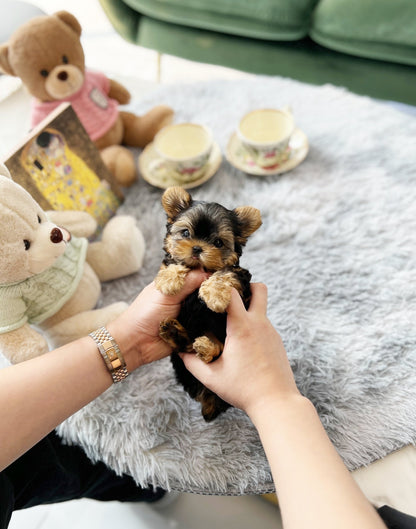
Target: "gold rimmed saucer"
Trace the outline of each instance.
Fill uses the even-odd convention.
[[[252,175],[261,176],[279,174],[291,170],[301,163],[305,158],[309,150],[309,145],[307,137],[304,132],[299,129],[295,129],[288,146],[289,151],[288,158],[284,161],[269,168],[264,168],[257,165],[253,159],[244,149],[236,133],[233,133],[228,143],[226,153],[226,157],[230,164],[242,171]]]
[[[165,189],[171,186],[178,185],[186,189],[190,189],[198,186],[209,180],[217,171],[221,164],[222,160],[221,150],[218,144],[214,142],[213,147],[204,172],[194,180],[187,181],[177,178],[171,173],[167,169],[163,160],[159,157],[154,148],[152,143],[148,144],[139,157],[138,163],[140,172],[143,179],[153,186]]]

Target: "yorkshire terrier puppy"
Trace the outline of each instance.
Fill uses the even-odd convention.
[[[192,269],[201,268],[210,273],[210,277],[202,283],[199,289],[183,301],[178,319],[168,319],[161,322],[159,331],[160,337],[171,346],[173,351],[171,358],[178,382],[182,384],[191,397],[200,402],[202,414],[206,422],[211,421],[230,406],[196,379],[187,369],[177,353],[182,352],[195,354],[208,364],[216,359],[222,352],[226,334],[226,310],[231,298],[231,288],[236,288],[248,308],[251,296],[250,284],[251,274],[239,266],[239,259],[249,236],[260,227],[262,222],[259,210],[253,207],[245,206],[229,210],[219,204],[195,201],[187,191],[180,187],[170,187],[163,193],[162,204],[167,215],[167,232],[164,242],[165,257],[155,280],[156,287],[163,293],[169,295],[176,295],[183,286],[187,273]]]

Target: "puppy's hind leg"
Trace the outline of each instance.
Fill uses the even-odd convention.
[[[203,388],[201,392],[197,395],[196,400],[201,403],[201,412],[205,421],[209,422],[213,421],[216,417],[231,407],[231,406],[207,388]]]
[[[167,344],[171,346],[174,352],[192,352],[192,344],[186,330],[180,323],[178,320],[171,318],[162,320],[159,326],[159,335]]]

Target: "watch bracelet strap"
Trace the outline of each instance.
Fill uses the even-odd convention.
[[[105,327],[102,327],[89,334],[89,335],[95,342],[108,370],[112,377],[114,383],[120,382],[128,376],[128,373],[125,361],[117,343]]]

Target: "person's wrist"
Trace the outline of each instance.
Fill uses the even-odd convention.
[[[245,411],[255,426],[260,427],[264,421],[268,421],[277,414],[284,413],[293,414],[307,409],[316,410],[310,400],[305,397],[299,392],[295,392],[282,394],[278,393],[270,395],[266,398],[262,399],[257,399],[248,406]]]
[[[140,351],[140,347],[139,340],[135,337],[132,336],[131,329],[125,329],[122,323],[115,321],[106,325],[107,331],[112,335],[118,346],[125,361],[128,373],[130,373],[142,365]]]

